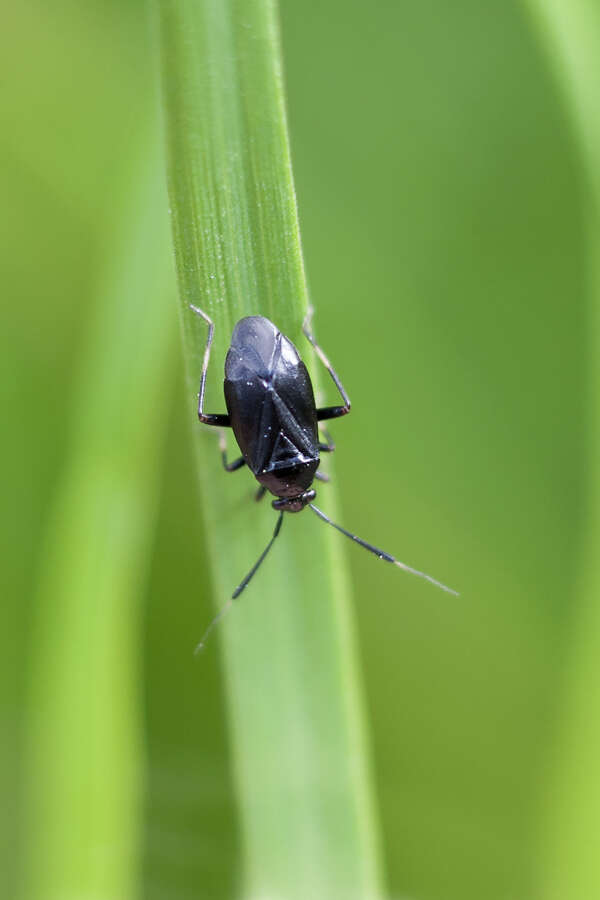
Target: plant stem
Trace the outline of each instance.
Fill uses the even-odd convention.
[[[225,647],[225,676],[244,849],[243,897],[255,898],[374,898],[380,895],[377,830],[365,743],[360,686],[347,580],[336,535],[307,513],[299,517],[285,516],[281,536],[254,581],[218,628]],[[207,395],[207,411],[223,412],[222,367],[233,324],[245,314],[265,314],[298,345],[310,364],[313,358],[300,330],[307,299],[285,117],[276,6],[269,0],[158,0],[168,155],[168,173],[187,365],[190,420],[194,414],[207,327],[188,308],[191,303],[205,310],[216,324]],[[272,533],[276,516],[267,501],[254,505],[247,471],[228,475],[220,468],[216,435],[198,426],[196,436],[204,516],[210,549],[216,608],[222,606],[262,551]],[[328,486],[329,510],[335,515]]]

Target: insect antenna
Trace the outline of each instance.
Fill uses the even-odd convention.
[[[282,523],[284,511],[281,510],[278,517],[272,537],[264,550],[252,568],[232,594],[232,599],[236,599],[241,594],[248,584],[264,560],[271,548],[280,531]]]
[[[271,548],[281,529],[284,511],[281,509],[276,523],[273,534],[269,542],[255,564],[235,590],[230,598],[216,615],[210,623],[196,648],[195,653],[202,651],[212,630],[225,615],[233,605],[233,601],[239,597],[250,581],[264,560]]]
[[[203,635],[201,640],[196,647],[194,653],[197,654],[203,651],[208,638],[213,629],[229,610],[234,603],[231,597],[212,620]]]
[[[429,575],[413,568],[403,563],[384,551],[370,544],[331,520],[328,516],[313,504],[308,504],[315,514],[324,521],[361,546],[381,559],[394,564],[405,571],[425,579],[437,587],[455,596],[459,596],[458,592],[438,581]]]

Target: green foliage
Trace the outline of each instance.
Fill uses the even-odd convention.
[[[334,485],[318,486],[322,505],[339,493],[338,521],[461,591],[454,600],[348,546],[334,577],[353,578],[389,895],[424,900],[491,900],[595,897],[599,878],[594,848],[598,804],[597,701],[597,326],[597,9],[593,1],[529,3],[535,27],[521,5],[475,2],[400,4],[339,0],[317,5],[280,0],[287,98],[303,240],[318,335],[352,396],[353,414],[331,427],[338,446]],[[169,253],[170,237],[160,238],[164,166],[139,147],[157,106],[143,2],[26,1],[12,6],[0,32],[3,120],[0,144],[3,399],[0,645],[0,866],[3,897],[46,879],[48,855],[62,846],[50,884],[64,886],[86,857],[77,852],[111,829],[122,848],[131,847],[117,881],[148,900],[238,897],[250,817],[276,775],[297,798],[308,734],[288,739],[295,707],[276,730],[249,803],[239,747],[261,698],[230,711],[230,667],[247,668],[254,639],[274,657],[259,666],[284,669],[283,650],[294,640],[294,664],[304,680],[321,683],[306,641],[331,639],[330,552],[344,543],[308,513],[288,519],[260,578],[220,625],[202,657],[192,655],[204,627],[261,550],[273,527],[272,511],[256,507],[248,473],[226,475],[219,467],[215,436],[196,424],[195,397],[205,330],[184,311],[188,369],[185,393],[177,380],[179,351],[165,361],[140,354],[135,397],[119,388],[124,356],[134,362],[144,331],[135,309],[152,305],[160,292],[158,247]],[[266,270],[261,216],[247,217],[253,256],[243,258],[244,282],[210,294],[218,329],[207,402],[220,410],[223,355],[235,317],[285,301],[280,324],[304,347],[299,331],[304,305],[295,223],[276,273]],[[212,43],[190,60],[198,72],[214,65],[212,116],[221,102],[238,141],[256,127],[264,151],[277,134],[242,113],[256,97],[236,94],[224,73],[239,72],[240,53],[220,59]],[[112,505],[137,510],[127,546],[91,579],[93,524],[103,536]],[[88,777],[111,801],[104,817],[65,793],[57,752],[67,746],[71,784]],[[74,694],[104,665],[110,645],[119,657],[106,680],[91,684],[83,724],[103,722],[105,737],[85,743]],[[310,577],[308,608],[273,605],[273,587]],[[94,474],[132,464],[133,481],[119,477],[115,493],[105,492]],[[180,99],[198,148],[205,142],[195,96]],[[249,154],[229,167],[232,190],[253,180]],[[335,709],[314,756],[340,747]],[[213,7],[222,38],[233,33],[232,5]],[[217,530],[200,519],[193,448],[201,459],[201,499]],[[52,698],[59,715],[48,729],[34,698]],[[264,678],[257,692],[283,696],[293,682]],[[290,841],[286,810],[272,808],[279,842]],[[119,764],[91,768],[108,743],[118,750]],[[136,320],[121,333],[115,288]],[[128,258],[137,233],[148,252],[141,267]],[[240,192],[227,208],[253,210],[256,197]],[[103,627],[85,632],[85,614],[94,608]],[[209,38],[191,33],[181,60]],[[143,161],[156,168],[145,200]],[[116,332],[114,370],[103,335]],[[176,303],[167,297],[164,325],[164,340]],[[273,277],[281,277],[281,298],[269,293]]]

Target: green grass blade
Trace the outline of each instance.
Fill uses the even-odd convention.
[[[375,898],[380,892],[377,827],[367,761],[355,645],[339,537],[307,511],[301,517],[286,516],[278,542],[254,582],[211,637],[223,639],[231,735],[244,847],[243,894],[246,898]],[[217,325],[207,393],[207,411],[223,411],[222,366],[233,325],[242,315],[264,313],[296,342],[309,362],[313,359],[300,331],[307,298],[286,127],[275,4],[269,0],[162,0],[158,3],[168,152],[168,173],[187,365],[189,417],[193,419],[207,327],[188,308],[190,302],[207,311]],[[196,437],[204,514],[211,558],[215,603],[220,608],[259,555],[272,533],[276,515],[268,502],[252,504],[254,486],[246,471],[226,475],[219,465],[216,434],[197,425]],[[334,517],[333,490],[327,485],[320,501]],[[206,623],[199,622],[190,650]]]
[[[140,792],[144,761],[139,721],[139,600],[145,575],[157,496],[165,403],[172,383],[168,363],[173,334],[168,293],[172,276],[164,198],[158,179],[161,162],[154,143],[137,162],[130,196],[107,263],[105,283],[98,299],[72,409],[70,449],[48,526],[31,648],[31,681],[26,769],[27,793],[24,895],[28,898],[105,898],[128,900],[135,894],[138,871]]]
[[[574,637],[569,651],[559,732],[543,830],[541,865],[541,896],[550,900],[587,900],[600,895],[600,865],[596,838],[600,813],[600,562],[598,554],[600,543],[600,121],[600,8],[595,0],[529,0],[528,6],[547,54],[572,125],[579,151],[583,175],[588,257],[589,329],[590,390],[587,506],[584,527],[579,607],[576,611]]]

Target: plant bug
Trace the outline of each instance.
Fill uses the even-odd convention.
[[[242,455],[231,463],[227,461],[225,438],[221,432],[220,444],[223,466],[228,473],[247,465],[259,483],[256,500],[262,499],[267,490],[275,496],[271,506],[279,512],[272,537],[257,561],[235,590],[227,604],[210,624],[199,646],[201,648],[212,629],[246,587],[268,554],[281,529],[284,512],[296,513],[308,506],[319,518],[376,556],[428,581],[445,591],[457,595],[455,591],[430,576],[407,565],[336,524],[312,502],[317,496],[312,484],[315,479],[328,480],[318,470],[321,452],[333,452],[335,446],[324,430],[325,442],[319,437],[319,422],[347,415],[351,408],[350,400],[337,374],[311,332],[312,308],[308,311],[302,330],[329,373],[341,396],[342,405],[317,408],[310,376],[294,344],[267,318],[260,316],[243,317],[235,326],[226,358],[224,388],[227,414],[209,414],[204,411],[206,380],[215,325],[207,314],[196,306],[190,306],[207,324],[208,331],[201,376],[198,409],[199,420],[206,425],[232,429]]]

